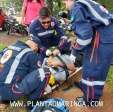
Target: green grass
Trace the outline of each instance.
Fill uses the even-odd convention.
[[[0,51],[6,47],[4,44],[0,43]]]
[[[109,71],[107,79],[107,83],[111,90],[113,91],[113,66],[111,66]]]

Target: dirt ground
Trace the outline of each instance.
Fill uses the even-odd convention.
[[[28,37],[23,36],[19,34],[14,34],[8,35],[4,32],[2,32],[4,33],[0,32],[0,43],[4,44],[6,46],[16,42],[18,40],[24,40]]]
[[[75,97],[82,96],[82,92],[77,88],[74,86],[68,90],[64,91],[65,90],[59,90],[53,94],[55,95],[50,97],[60,98],[64,98],[67,102],[68,100],[68,104],[69,106],[70,112],[112,112],[113,110],[113,94],[110,90],[107,85],[106,85],[104,89],[103,96],[101,100],[103,103],[104,104],[96,108],[80,107],[74,103],[74,100],[77,98]],[[19,35],[8,36],[5,34],[0,33],[0,43],[3,43],[4,45],[8,45],[15,42],[17,40],[24,39]],[[0,108],[0,112],[28,112],[23,108],[24,109],[20,108],[22,109],[12,108],[13,109],[9,108],[5,111],[6,110],[1,110]],[[1,109],[1,105],[0,107]]]

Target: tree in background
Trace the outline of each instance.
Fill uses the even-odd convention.
[[[62,0],[45,0],[45,1],[47,5],[50,9],[53,15],[56,15],[60,10],[64,10],[65,8],[62,2]],[[3,0],[1,1],[5,1],[7,4],[12,3],[14,6],[16,11],[21,11],[22,5],[23,0]],[[113,0],[95,0],[97,1],[104,5],[105,6],[111,11],[113,11]]]
[[[3,0],[6,2],[7,6],[6,9],[7,7],[7,11],[8,9],[10,6],[10,5],[14,6],[16,13],[17,11],[20,12],[21,11],[22,5],[23,0]]]
[[[64,9],[64,4],[63,6],[62,0],[46,0],[46,3],[47,5],[50,9],[53,14],[56,15],[56,12],[60,12],[58,11]]]

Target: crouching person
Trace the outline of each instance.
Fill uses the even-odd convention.
[[[42,86],[45,81],[45,77],[43,70],[39,69],[38,71],[37,69],[37,65],[38,57],[36,51],[37,53],[38,47],[36,43],[36,40],[27,40],[25,43],[20,41],[17,42],[17,43],[6,48],[1,52],[0,53],[0,101],[4,101],[15,100],[25,95],[29,96],[29,98],[33,99],[38,97],[41,94],[39,93],[41,90],[41,93],[43,89],[42,88],[46,85]],[[43,75],[41,76],[41,78],[39,74]]]
[[[49,80],[49,76],[50,72],[49,72],[48,68],[40,68],[36,70],[35,70],[32,72],[28,74],[22,79],[19,81],[15,81],[9,84],[5,84],[4,82],[0,84],[0,94],[1,98],[0,100],[4,102],[5,101],[9,101],[16,100],[23,96],[25,96],[29,99],[27,100],[37,100],[37,99],[42,97],[45,89],[47,85]]]

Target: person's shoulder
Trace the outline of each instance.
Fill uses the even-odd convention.
[[[34,21],[33,19],[29,27],[31,29],[32,28],[36,28],[40,26],[40,23],[38,19],[34,19]]]
[[[39,21],[36,17],[35,20],[34,18],[31,22],[31,25],[39,25],[40,22]]]
[[[51,18],[51,22],[55,24],[58,24],[59,22],[57,18],[53,16]]]
[[[87,10],[87,7],[84,3],[80,2],[77,1],[74,5],[74,7],[72,8],[77,9],[83,9]],[[88,1],[87,0],[87,2],[88,2]]]
[[[53,21],[58,21],[56,17],[52,16],[51,19]]]
[[[28,54],[29,59],[32,61],[34,60],[34,61],[38,60],[38,53],[34,52],[35,51],[30,51]]]
[[[18,40],[17,42],[7,47],[12,49],[15,50],[16,50],[20,52],[26,49],[30,50],[27,52],[29,52],[33,51],[29,49],[31,49],[25,42]]]
[[[74,5],[71,10],[71,14],[74,15],[76,15],[76,12],[78,15],[78,13],[82,11],[82,12],[88,9],[84,6],[86,5],[84,5],[79,2],[78,2],[75,4]]]
[[[75,5],[74,3],[73,9],[79,9],[85,6],[81,3],[79,2],[78,1]]]
[[[11,45],[14,46],[22,47],[20,46],[26,46],[28,45],[24,42],[19,40],[15,43]]]
[[[37,53],[32,50],[29,52],[29,56],[30,54],[32,58],[32,56],[37,56]]]

